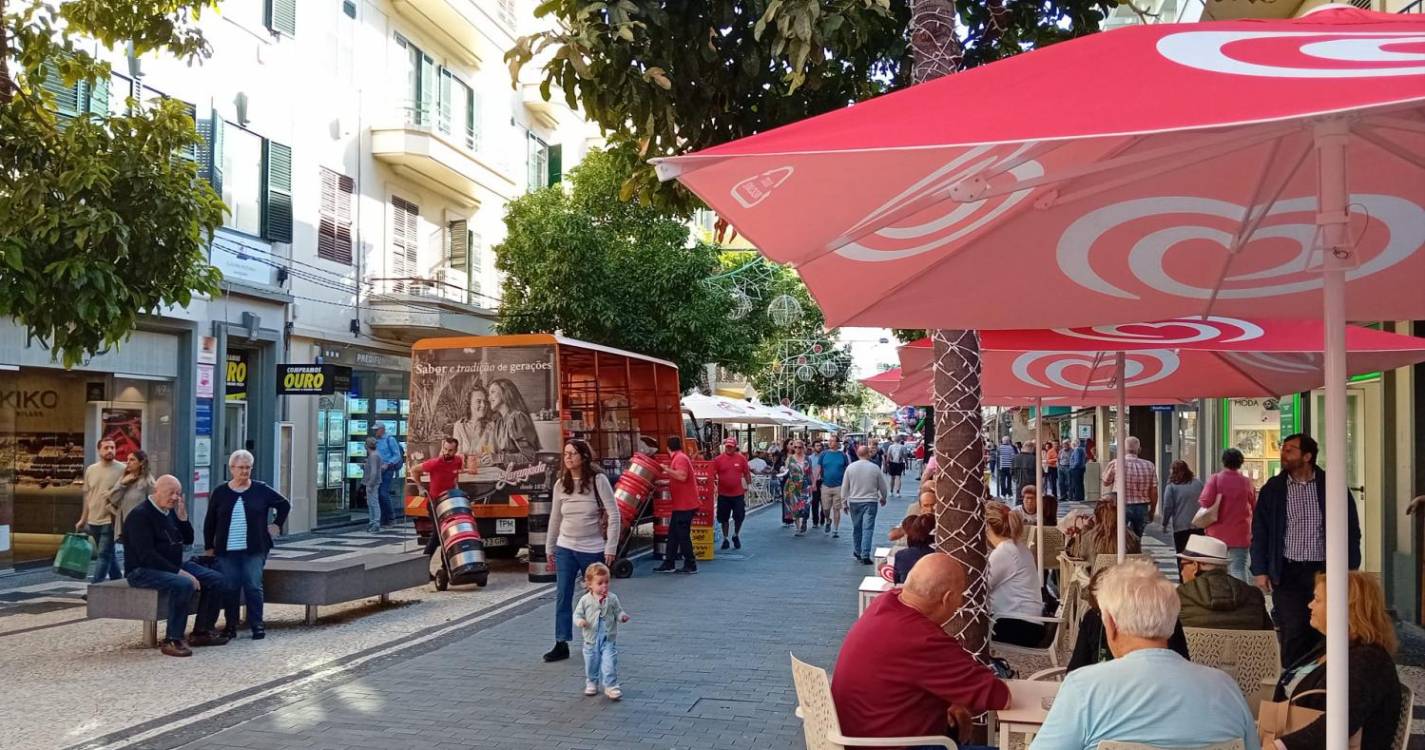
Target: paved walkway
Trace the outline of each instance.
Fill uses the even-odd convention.
[[[492,616],[475,617],[437,636],[322,675],[298,675],[146,722],[138,743],[129,732],[84,747],[321,749],[326,748],[607,748],[695,748],[699,750],[802,747],[787,653],[831,667],[845,632],[856,617],[856,585],[871,569],[852,560],[849,526],[838,540],[816,531],[801,539],[781,527],[777,509],[771,507],[748,518],[742,554],[722,553],[696,576],[654,576],[651,559],[640,561],[636,576],[613,586],[633,618],[621,631],[620,671],[626,696],[621,703],[582,696],[582,658],[548,666],[538,658],[552,643],[553,602],[550,587],[535,588],[527,598],[515,598]],[[901,517],[909,497],[893,500],[878,517],[878,540]],[[203,651],[184,665],[207,680],[219,677],[203,669]]]

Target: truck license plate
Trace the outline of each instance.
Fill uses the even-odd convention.
[[[482,540],[483,546],[485,548],[503,547],[508,545],[508,538],[497,536]]]
[[[516,534],[516,519],[496,519],[496,534]]]

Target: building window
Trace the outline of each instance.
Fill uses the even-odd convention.
[[[432,124],[434,117],[436,85],[436,69],[433,58],[425,53],[408,40],[397,34],[394,41],[405,53],[404,98],[402,104],[407,124],[428,127]]]
[[[394,279],[408,279],[416,276],[418,267],[419,233],[418,223],[420,214],[420,206],[401,198],[392,195],[391,268],[390,276]],[[400,281],[392,282],[391,288],[397,292],[404,292],[406,285]]]
[[[319,258],[347,265],[352,264],[352,208],[354,192],[354,182],[351,178],[323,167],[321,175],[320,213],[317,250]]]
[[[478,149],[478,112],[477,99],[473,90],[446,68],[440,68],[439,116],[439,128],[442,133],[452,136],[458,143],[473,151]]]
[[[279,33],[291,37],[295,36],[297,0],[265,0],[265,26],[274,33]]]
[[[508,29],[512,31],[516,30],[516,17],[515,0],[495,0],[497,16],[498,20],[505,25]]]
[[[221,196],[229,212],[223,225],[240,232],[261,237],[264,194],[263,138],[239,127],[228,124],[223,129],[222,149],[220,162],[222,177]]]

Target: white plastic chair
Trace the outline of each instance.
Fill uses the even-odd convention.
[[[1274,683],[1280,672],[1280,656],[1279,645],[1275,630],[1239,630],[1184,627],[1189,653],[1193,662],[1222,670],[1237,682],[1254,717],[1259,709],[1261,687],[1265,681]]]
[[[1059,666],[1061,649],[1065,631],[1063,620],[1059,617],[1044,617],[1016,616],[1014,619],[1054,626],[1055,630],[1052,638],[1046,647],[1029,647],[1007,644],[991,640],[989,644],[992,654],[1006,660],[1015,671],[1022,674],[1033,673]],[[995,621],[991,620],[991,633]]]
[[[864,738],[842,735],[831,692],[829,678],[825,670],[803,662],[791,655],[794,682],[799,704],[795,714],[802,719],[807,750],[841,750],[848,747],[873,747],[931,745],[956,750],[957,745],[951,738],[943,736],[891,737]]]

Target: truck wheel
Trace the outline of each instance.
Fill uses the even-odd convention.
[[[616,578],[623,579],[630,578],[634,571],[634,566],[632,562],[626,558],[619,558],[614,563],[612,569],[612,575]]]
[[[447,591],[449,584],[449,578],[447,573],[443,568],[435,574],[435,587],[437,591]]]
[[[488,582],[488,572],[481,572],[474,575],[473,581],[477,586],[482,588],[486,586]]]

